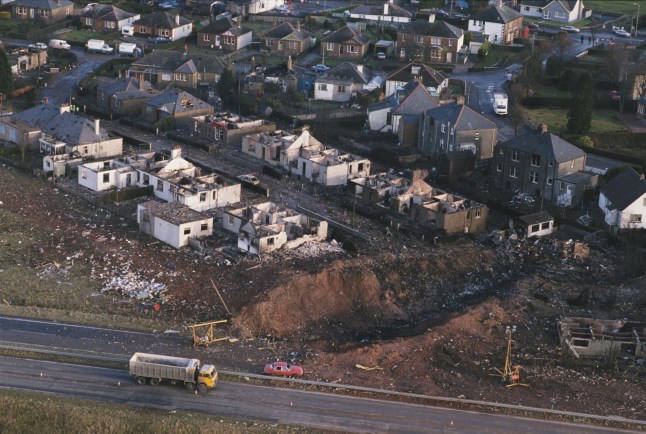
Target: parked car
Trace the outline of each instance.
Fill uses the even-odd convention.
[[[620,100],[621,98],[620,92],[615,90],[610,92],[610,98],[613,100]]]
[[[161,36],[156,36],[158,37],[151,38],[149,41],[149,43],[154,44],[163,44],[171,42],[171,41],[169,38]]]
[[[532,22],[525,22],[524,24],[531,29],[538,29],[540,27],[538,23]]]
[[[570,33],[579,33],[580,31],[581,30],[572,26],[561,26],[560,29]]]
[[[45,50],[48,48],[47,44],[40,42],[36,42],[38,43],[30,44],[29,43],[28,48],[32,50]]]
[[[243,183],[253,185],[260,185],[260,180],[255,176],[251,174],[245,174],[237,176],[237,179],[241,181]]]
[[[630,38],[631,36],[630,32],[627,31],[623,29],[618,29],[620,30],[614,31],[615,35],[622,37]]]
[[[321,64],[317,64],[312,67],[312,71],[313,70],[317,72],[324,72],[331,68]]]
[[[71,46],[71,45],[64,40],[55,39],[51,39],[49,43],[49,47],[56,49],[70,50]]]
[[[267,375],[271,375],[287,377],[301,377],[303,374],[303,368],[297,365],[292,364],[284,362],[276,362],[265,365],[264,372]]]
[[[380,60],[382,60],[386,59],[386,54],[383,52],[379,52],[376,54],[376,58]]]

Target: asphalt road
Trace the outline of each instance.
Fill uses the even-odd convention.
[[[155,388],[137,385],[126,371],[16,358],[0,357],[0,387],[71,396],[167,410],[195,411],[213,415],[234,417],[348,432],[446,433],[517,433],[521,431],[536,433],[604,433],[617,431],[600,428],[534,420],[498,415],[492,415],[353,397],[286,389],[281,389],[235,382],[220,382],[215,390],[206,395],[189,394],[180,386],[163,385]]]

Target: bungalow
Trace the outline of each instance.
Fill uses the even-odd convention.
[[[144,101],[143,105],[144,109],[141,116],[143,121],[153,124],[169,117],[175,118],[177,120],[183,119],[184,121],[192,123],[192,117],[212,114],[214,111],[214,107],[203,101],[184,91],[175,88],[171,88],[159,94],[150,97]]]
[[[156,50],[149,54],[138,59],[133,62],[127,72],[128,77],[137,78],[141,77],[157,88],[163,88],[171,84],[181,87],[188,87],[195,88],[199,83],[216,84],[219,80],[221,74],[224,69],[223,61],[213,53],[191,53],[187,54],[182,50]]]
[[[328,70],[321,76],[315,80],[315,87],[314,98],[317,100],[323,100],[343,102],[349,101],[361,91],[375,89],[381,85],[381,78],[373,73],[363,65],[348,62],[344,62]],[[368,86],[372,83],[373,77],[376,81],[374,86]]]
[[[464,30],[443,21],[435,21],[435,15],[431,14],[428,20],[416,20],[406,25],[397,32],[397,45],[400,59],[405,60],[419,59],[423,62],[446,63],[456,63],[460,60],[458,55],[461,51],[464,39]]]
[[[232,52],[243,48],[251,44],[252,40],[252,30],[241,26],[229,18],[225,17],[214,21],[210,24],[198,31],[197,38],[197,45],[203,47],[220,49],[226,52]]]
[[[646,228],[646,179],[643,174],[639,174],[633,168],[626,168],[619,174],[610,180],[607,184],[603,186],[600,193],[598,206],[604,212],[604,220],[611,232],[615,233],[622,229],[642,229]]]
[[[470,17],[468,23],[468,31],[473,32],[482,32],[490,43],[501,45],[508,45],[513,43],[515,38],[519,37],[521,33],[523,20],[523,16],[515,10],[502,4],[501,6],[493,6],[478,13]]]
[[[97,86],[97,93],[96,102],[97,106],[111,113],[122,115],[138,115],[142,112],[145,100],[150,97],[159,93],[150,83],[141,78],[126,77],[101,83]]]
[[[68,0],[14,0],[11,4],[11,14],[12,18],[22,20],[34,20],[41,21],[47,24],[58,22],[63,20],[69,16],[73,15],[73,7],[74,3]]]
[[[192,21],[178,14],[174,15],[163,11],[155,11],[133,22],[135,34],[142,36],[163,37],[173,41],[186,37],[191,34],[193,27]]]
[[[121,29],[125,26],[131,25],[142,17],[137,13],[127,12],[112,5],[97,5],[83,10],[80,15],[80,24],[95,31],[109,31],[113,32]]]
[[[356,31],[353,28],[346,26],[329,34],[321,39],[320,47],[322,56],[335,57],[350,59],[360,59],[367,55],[370,38],[361,34],[361,27],[359,24]]]
[[[137,205],[137,222],[141,231],[154,237],[168,244],[177,249],[186,245],[189,243],[189,238],[198,238],[212,235],[213,229],[213,217],[209,217],[178,203],[163,203],[152,200]]]
[[[315,44],[315,39],[309,31],[301,28],[300,21],[295,26],[289,22],[284,22],[271,28],[261,35],[261,50],[267,51],[273,54],[278,54],[286,56],[291,55],[298,55],[310,49]]]
[[[440,95],[443,89],[448,87],[448,77],[442,72],[434,69],[423,63],[411,63],[398,69],[389,75],[386,79],[385,96],[391,95],[397,91],[402,89],[406,84],[412,81],[417,81],[421,83],[432,92]]]
[[[592,11],[586,9],[582,0],[523,0],[520,6],[520,12],[523,16],[565,23],[572,23],[583,19],[591,15]]]
[[[371,23],[372,24],[383,24],[392,26],[396,26],[403,23],[408,23],[413,19],[413,14],[409,11],[394,3],[393,0],[388,0],[382,6],[372,5],[361,5],[354,8],[346,13],[351,18]]]

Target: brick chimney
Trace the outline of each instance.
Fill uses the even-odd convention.
[[[546,134],[548,131],[548,127],[546,123],[541,123],[538,127],[538,131],[542,134]]]
[[[300,21],[297,21],[296,30],[299,31],[301,30],[301,26]]]
[[[460,95],[456,96],[456,104],[459,105],[464,105],[465,101],[465,97],[463,95]]]
[[[144,79],[143,74],[139,74],[138,79],[138,86],[139,90],[144,90]]]

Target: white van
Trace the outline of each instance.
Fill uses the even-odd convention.
[[[68,41],[56,39],[51,39],[49,42],[49,47],[55,49],[60,49],[69,50],[72,46],[66,42]]]
[[[121,30],[122,36],[134,36],[134,27],[132,26],[123,26]]]

